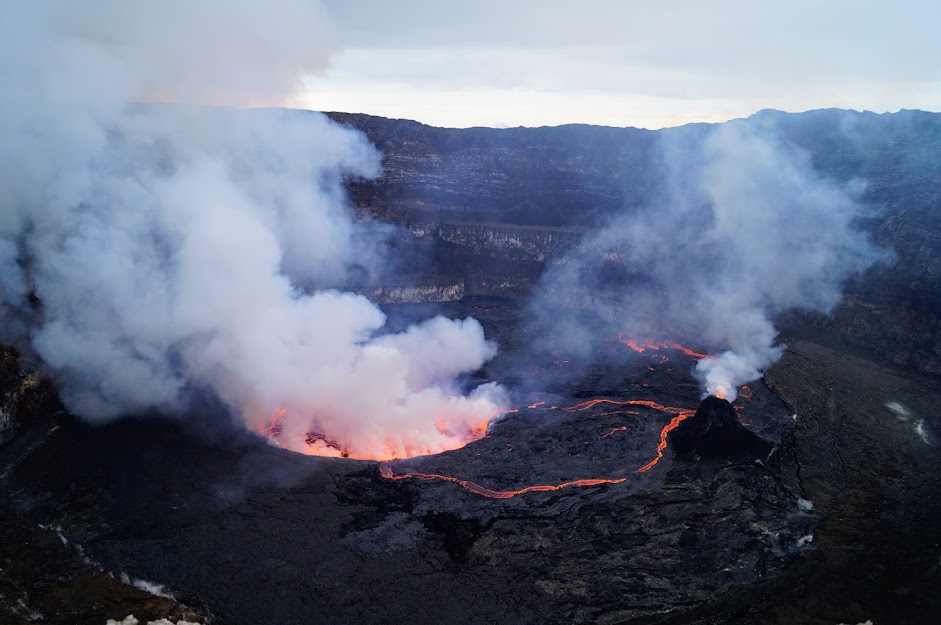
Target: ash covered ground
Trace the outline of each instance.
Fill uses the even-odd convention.
[[[782,359],[735,404],[740,421],[776,446],[768,457],[677,460],[669,446],[650,470],[637,472],[656,458],[662,431],[675,414],[624,401],[640,400],[693,412],[702,395],[690,372],[697,359],[677,349],[634,350],[614,336],[598,333],[590,360],[554,349],[555,339],[528,331],[526,306],[503,298],[468,298],[457,302],[387,306],[391,330],[432,314],[479,319],[502,353],[465,383],[496,380],[510,387],[518,410],[491,426],[487,436],[451,453],[388,463],[301,456],[229,427],[210,405],[192,420],[129,419],[94,429],[61,412],[46,410],[0,449],[4,541],[0,591],[9,606],[0,622],[28,622],[32,614],[54,623],[99,623],[131,613],[153,619],[170,613],[221,623],[685,623],[926,623],[939,616],[939,542],[938,382],[904,374],[805,340],[792,340]],[[445,479],[387,479],[382,469],[396,476],[418,473],[451,477],[503,492],[584,479],[621,481],[493,499]],[[117,582],[121,575],[162,584],[177,604]],[[609,400],[581,410],[573,409],[593,399]]]

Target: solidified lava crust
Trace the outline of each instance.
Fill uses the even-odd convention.
[[[720,621],[757,601],[762,612],[744,612],[742,623],[788,623],[787,602],[814,595],[811,606],[840,622],[837,610],[803,581],[818,575],[830,588],[841,578],[813,554],[835,543],[843,566],[866,567],[866,554],[840,550],[841,541],[856,540],[838,522],[822,533],[818,510],[831,510],[827,493],[839,493],[841,513],[875,528],[881,516],[869,521],[868,481],[853,495],[827,482],[832,474],[852,485],[875,469],[859,469],[856,455],[841,453],[856,432],[850,419],[809,416],[829,406],[824,396],[789,409],[764,384],[752,384],[752,396],[692,417],[700,389],[688,373],[696,360],[687,354],[641,354],[615,341],[596,363],[547,364],[536,381],[544,393],[520,402],[525,408],[494,425],[485,437],[453,452],[391,463],[396,474],[416,472],[454,476],[503,491],[586,478],[625,479],[623,483],[529,493],[506,499],[489,499],[444,480],[388,480],[372,462],[303,456],[245,437],[200,440],[177,423],[130,421],[92,429],[65,417],[42,421],[0,452],[7,503],[40,515],[107,569],[197,595],[223,623],[257,625],[296,622],[319,624],[408,622],[413,623],[645,623],[669,613],[670,624],[701,622],[698,615]],[[664,427],[682,414],[688,415],[672,433],[694,432],[692,452],[702,454],[713,433],[738,432],[742,420],[765,441],[777,441],[785,451],[756,463],[718,454],[709,462],[676,462],[684,443],[669,435],[661,460],[644,474],[636,471],[655,456]],[[512,304],[502,301],[485,322],[505,350],[481,375],[490,380],[530,374],[518,364],[527,339],[514,330]],[[879,450],[879,467],[906,453],[911,428],[898,430],[896,447],[878,447],[888,425],[873,416],[866,427],[867,448]],[[786,375],[775,376],[782,388],[807,365],[785,358]],[[470,300],[438,307],[456,318],[469,306],[493,303]],[[834,474],[827,463],[840,457],[847,468]],[[930,513],[930,497],[907,504]],[[848,389],[847,382],[827,379],[827,388]],[[815,389],[813,379],[799,379],[793,386]],[[800,508],[797,497],[813,500],[813,511]],[[824,362],[833,357],[822,351],[811,356]],[[679,407],[671,414],[650,404]],[[842,606],[863,595],[843,595]]]

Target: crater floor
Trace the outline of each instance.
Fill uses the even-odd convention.
[[[99,623],[131,613],[142,597],[114,598],[114,587],[91,581],[97,569],[164,584],[177,598],[215,616],[214,622],[251,625],[305,623],[757,623],[929,623],[941,616],[939,551],[941,398],[937,380],[914,377],[807,341],[793,340],[781,360],[736,403],[739,421],[776,446],[765,460],[677,460],[669,447],[657,454],[664,428],[678,415],[696,410],[701,393],[689,373],[697,357],[675,348],[647,347],[639,352],[617,336],[591,335],[591,353],[526,329],[524,306],[511,300],[471,298],[451,303],[389,306],[392,327],[432,314],[478,317],[502,353],[466,384],[497,380],[511,388],[517,411],[491,426],[487,436],[451,453],[384,463],[303,456],[283,451],[252,435],[229,431],[217,414],[194,414],[184,422],[129,420],[93,429],[61,413],[37,418],[17,438],[0,447],[2,527],[41,537],[26,545],[5,541],[0,554],[7,564],[28,557],[43,573],[0,571],[0,590],[40,613],[53,605],[57,583],[94,600],[79,614],[47,622]],[[63,550],[76,556],[74,572],[52,579]]]

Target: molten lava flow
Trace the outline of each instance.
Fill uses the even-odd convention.
[[[635,339],[623,339],[619,334],[619,340],[633,350],[639,353],[646,351],[645,348],[640,346]]]
[[[481,496],[496,499],[508,499],[525,493],[558,491],[569,488],[621,484],[628,478],[592,478],[580,479],[554,484],[530,486],[514,490],[497,490],[486,487],[472,481],[442,474],[410,472],[395,476],[386,461],[393,458],[383,458],[363,458],[381,460],[380,471],[382,477],[393,480],[414,479],[425,481],[439,480],[455,483],[468,491]],[[649,400],[630,400],[592,399],[561,409],[570,413],[585,411],[598,406],[642,406],[672,415],[672,420],[661,430],[655,458],[635,471],[639,473],[648,471],[659,462],[667,445],[667,435],[684,420],[695,413],[691,410],[663,405]],[[324,433],[309,432],[306,439],[310,454],[317,455],[338,455],[349,458],[349,452],[337,440],[328,439]],[[284,430],[288,411],[280,409],[257,430],[277,445]],[[485,436],[489,421],[471,429],[463,439],[466,444]],[[598,416],[621,414],[638,415],[637,410],[619,409],[602,412]],[[533,410],[555,410],[557,406],[544,407],[545,401],[537,401],[526,407]],[[628,430],[627,426],[612,427],[601,434],[600,438],[607,438],[617,432]],[[445,422],[437,424],[439,431],[449,434]],[[507,450],[512,452],[512,446],[507,444]],[[518,408],[505,413],[519,412]],[[414,455],[427,455],[419,452]]]
[[[563,409],[567,412],[573,412],[587,410],[599,404],[628,405],[642,405],[663,412],[675,415],[671,420],[661,431],[659,444],[656,451],[656,457],[636,471],[639,473],[648,471],[659,462],[667,445],[667,435],[683,421],[693,415],[695,411],[674,407],[665,406],[648,400],[630,400],[620,401],[605,399],[594,399]]]
[[[398,475],[394,475],[388,464],[382,463],[380,467],[380,473],[384,478],[393,480],[414,479],[425,481],[439,480],[456,483],[466,490],[473,493],[484,497],[496,499],[508,499],[522,494],[534,492],[548,492],[577,487],[590,487],[611,484],[619,484],[625,482],[627,478],[607,479],[580,479],[553,485],[538,485],[525,487],[521,489],[501,491],[488,488],[471,481],[445,475],[427,473],[411,472]]]
[[[648,471],[656,465],[663,456],[663,452],[667,446],[667,437],[670,431],[676,428],[681,422],[695,414],[693,411],[680,412],[680,413],[673,417],[669,423],[661,430],[660,437],[660,443],[658,444],[656,457],[647,464],[640,468],[635,472],[640,473]]]
[[[309,432],[305,439],[305,443],[309,446],[314,446],[317,442],[322,442],[325,447],[336,450],[340,453],[340,456],[345,458],[349,457],[349,452],[344,449],[337,441],[331,439],[327,439],[325,435],[321,433],[317,433]]]
[[[623,333],[618,333],[617,340],[631,349],[639,353],[643,353],[648,349],[655,351],[662,349],[672,349],[680,351],[687,355],[697,359],[707,359],[716,360],[716,357],[697,352],[680,344],[666,341],[659,341],[649,338],[639,339],[635,337],[628,337]]]
[[[530,410],[546,411],[550,411],[558,409],[558,405],[552,405],[546,406],[546,401],[537,401],[525,407]],[[514,409],[512,410],[508,410],[503,414],[508,414],[518,412],[521,410],[519,409]]]
[[[469,480],[441,474],[414,472],[410,472],[399,475],[394,475],[391,467],[386,463],[381,463],[380,470],[382,477],[393,480],[414,479],[424,481],[441,480],[455,483],[468,491],[484,497],[499,499],[508,499],[522,494],[536,492],[548,492],[577,487],[591,487],[609,484],[619,484],[625,482],[628,478],[592,478],[575,480],[553,485],[539,485],[526,487],[516,490],[494,490]],[[580,412],[602,404],[619,405],[638,405],[674,415],[670,422],[660,431],[660,441],[656,451],[656,457],[635,472],[640,473],[648,471],[659,462],[667,445],[667,435],[684,420],[693,415],[694,411],[675,407],[665,406],[649,400],[626,400],[594,399],[561,409],[567,412]],[[601,438],[606,438],[619,431],[627,431],[627,425],[610,429],[601,434]],[[628,413],[637,415],[637,411],[611,411],[603,414]],[[536,402],[528,408],[536,408],[544,402]]]
[[[587,410],[599,404],[624,405],[636,405],[645,406],[661,412],[677,415],[689,412],[690,411],[680,408],[665,406],[649,400],[625,400],[621,401],[608,399],[593,399],[568,407],[562,409],[566,412],[575,412]]]
[[[752,397],[752,391],[749,386],[745,385],[741,387],[739,392],[739,396],[743,398],[748,399]]]
[[[287,411],[283,407],[274,413],[267,422],[259,426],[257,430],[259,434],[266,437],[273,442],[280,445],[278,439],[282,434],[285,424]]]

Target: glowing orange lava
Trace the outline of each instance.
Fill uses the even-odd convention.
[[[747,399],[752,397],[752,391],[749,386],[745,385],[740,388],[739,394],[741,397]]]
[[[268,422],[258,426],[258,432],[263,435],[273,440],[282,433],[286,415],[287,413],[286,409],[281,408],[274,413]]]
[[[623,333],[617,334],[617,340],[631,349],[639,353],[643,353],[647,350],[658,351],[662,349],[672,349],[680,351],[687,355],[697,359],[708,359],[715,360],[715,357],[702,353],[697,352],[680,344],[666,341],[659,341],[649,338],[639,338],[631,336],[627,336]],[[666,361],[663,359],[661,363]]]
[[[694,414],[691,410],[677,414],[661,431],[660,436],[660,442],[657,448],[656,457],[647,464],[637,470],[637,474],[648,471],[656,465],[663,456],[663,452],[667,446],[667,437],[670,431],[676,428],[680,423]]]
[[[599,404],[622,405],[636,405],[645,406],[661,412],[677,415],[689,412],[690,411],[681,408],[665,406],[649,400],[625,400],[621,401],[608,399],[593,399],[568,407],[561,409],[566,412],[575,412],[587,410]]]
[[[321,433],[308,432],[305,442],[309,447],[315,445],[318,441],[323,443],[325,447],[333,449],[339,452],[341,456],[345,458],[349,457],[349,452],[345,449],[336,441],[331,439],[327,439],[325,435]]]
[[[499,412],[471,426],[465,431],[451,432],[443,421],[438,423],[434,427],[447,437],[448,446],[428,447],[405,447],[405,453],[400,455],[391,447],[385,451],[352,454],[350,449],[336,439],[328,438],[324,432],[308,431],[304,438],[305,448],[300,450],[293,447],[288,447],[294,451],[311,455],[339,457],[381,461],[430,455],[463,447],[470,443],[485,437],[490,423],[500,416]],[[281,407],[263,423],[257,427],[257,432],[279,447],[285,447],[282,437],[287,419],[287,410]],[[514,410],[502,414],[519,411]],[[557,408],[553,405],[550,409]]]
[[[568,488],[583,488],[623,483],[627,481],[627,477],[613,478],[587,478],[552,484],[541,484],[513,490],[496,490],[465,479],[436,473],[421,473],[416,471],[395,475],[387,462],[390,458],[371,458],[382,461],[378,468],[382,477],[392,480],[416,479],[422,481],[439,480],[456,484],[468,492],[493,499],[507,499],[528,493],[536,493],[556,491]],[[591,399],[561,409],[565,412],[573,413],[591,409],[597,406],[642,406],[672,415],[670,422],[661,429],[655,457],[649,462],[634,472],[643,473],[650,470],[660,461],[667,446],[667,435],[683,421],[694,414],[692,410],[663,405],[646,399]],[[320,455],[329,448],[345,458],[350,454],[339,442],[327,438],[324,433],[309,432],[305,440],[311,454]],[[287,417],[287,410],[282,408],[275,412],[266,423],[258,427],[258,432],[278,445]],[[465,437],[465,444],[486,437],[488,422],[472,429]],[[526,407],[531,410],[557,410],[558,406],[545,406],[545,401],[536,401]],[[597,416],[620,414],[638,415],[638,411],[618,408],[601,413]],[[607,438],[617,432],[627,431],[627,426],[612,427],[601,434],[600,438]],[[447,429],[443,422],[436,425],[439,430]],[[519,412],[519,408],[508,411],[504,414]],[[507,444],[507,451],[513,451],[512,446]]]
[[[411,472],[398,475],[394,475],[391,468],[383,462],[380,466],[380,473],[384,478],[393,480],[414,479],[425,481],[441,480],[455,483],[470,492],[484,497],[496,499],[508,499],[525,493],[558,491],[563,489],[577,487],[590,487],[608,484],[619,484],[625,482],[627,478],[607,479],[580,479],[553,485],[538,485],[525,487],[521,489],[501,491],[488,488],[471,481],[450,476],[438,474]]]
[[[442,474],[411,472],[398,475],[393,474],[392,468],[386,463],[381,463],[380,470],[382,477],[393,480],[414,479],[422,481],[432,481],[437,480],[455,483],[468,491],[481,496],[496,499],[508,499],[522,494],[536,492],[548,492],[577,487],[591,487],[610,484],[619,484],[625,482],[628,478],[593,478],[574,480],[552,485],[539,485],[526,487],[516,490],[497,490],[486,487],[472,481]],[[577,412],[587,410],[601,404],[622,405],[638,405],[674,415],[670,422],[660,431],[660,438],[655,458],[634,472],[638,473],[647,472],[659,462],[667,445],[667,435],[684,420],[693,415],[693,411],[675,407],[665,406],[649,400],[626,400],[594,399],[561,409],[566,412]],[[626,425],[610,429],[601,434],[601,438],[606,438],[619,431],[627,431]],[[612,411],[604,414],[628,412],[637,415],[636,411]],[[540,406],[541,402],[535,402],[530,408]]]

